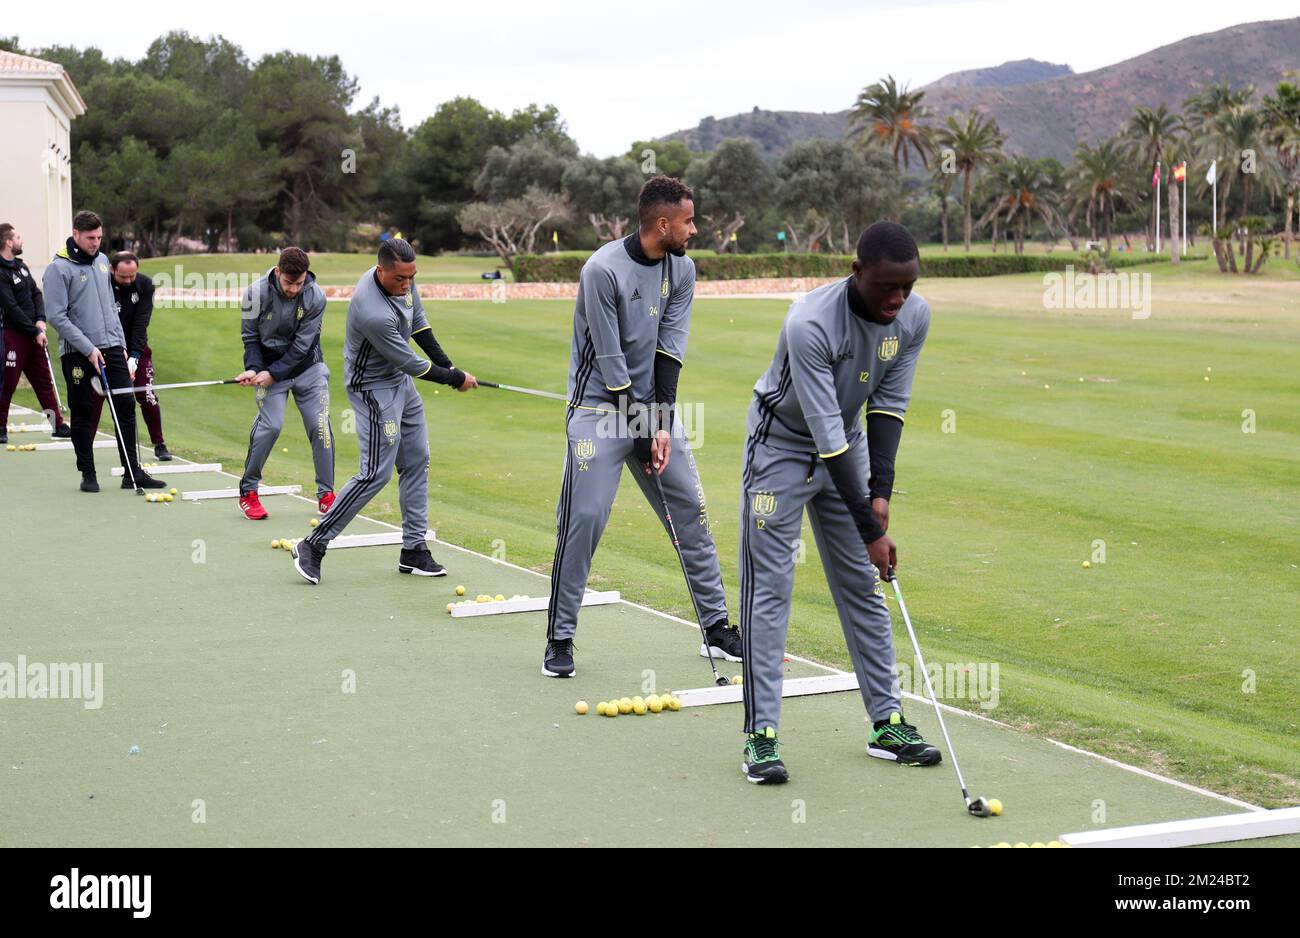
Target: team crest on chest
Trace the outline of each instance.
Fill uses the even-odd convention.
[[[107,273],[109,269],[107,263],[101,263],[97,266],[100,272]]]
[[[882,340],[878,350],[878,357],[880,361],[885,362],[892,360],[898,354],[900,342],[898,337],[887,337]]]
[[[300,320],[304,317],[305,313],[304,307],[300,306],[297,308],[296,315],[297,319]]]
[[[413,301],[412,294],[408,292],[405,298],[405,305],[407,309],[413,309]]]
[[[670,286],[668,278],[663,278],[661,285],[661,297],[667,297],[669,293]]]
[[[134,292],[131,294],[130,303],[135,304],[139,302],[139,294]]]

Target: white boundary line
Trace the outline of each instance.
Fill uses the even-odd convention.
[[[1061,835],[1060,841],[1070,847],[1148,848],[1153,847],[1166,848],[1230,842],[1300,833],[1300,806],[1249,813],[1195,818],[1191,819],[1080,832]]]
[[[1092,758],[1117,768],[1197,794],[1252,811],[1267,811],[1265,808],[1206,789],[1045,737],[1039,737],[1054,745],[1071,752]],[[438,544],[523,572],[549,580],[549,575],[496,558],[438,539]],[[940,703],[940,707],[949,713],[981,720],[1019,734],[1020,730],[1010,725],[979,714]],[[697,624],[681,618],[622,598],[621,603],[688,626],[693,629],[698,628]],[[802,657],[786,654],[793,661],[799,661],[835,674],[843,675],[852,673]],[[402,530],[398,526],[359,514],[357,517],[393,530]],[[905,691],[903,696],[916,702],[929,703],[928,699]],[[313,499],[295,493],[290,496],[314,504]],[[236,479],[240,477],[223,470],[219,474]],[[192,462],[182,457],[175,457],[179,462]],[[108,436],[101,431],[100,435]]]

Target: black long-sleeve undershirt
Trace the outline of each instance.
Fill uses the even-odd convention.
[[[432,362],[429,371],[419,376],[422,380],[427,380],[448,385],[457,389],[465,382],[465,373],[455,367],[438,342],[431,328],[421,330],[413,335],[412,339]]]
[[[822,457],[838,492],[848,508],[864,544],[870,544],[886,533],[871,507],[870,499],[864,491],[861,479],[851,452],[846,452],[830,457]]]
[[[871,499],[882,498],[888,501],[892,494],[895,470],[895,461],[904,422],[893,415],[882,413],[867,414],[867,436],[870,458],[870,471],[869,490]]]

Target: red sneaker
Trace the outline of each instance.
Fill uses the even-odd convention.
[[[239,508],[249,520],[263,520],[268,517],[268,513],[261,503],[258,492],[254,491],[241,496],[239,500]]]
[[[318,511],[321,515],[327,513],[336,500],[336,496],[334,492],[328,492],[320,497],[318,505]]]

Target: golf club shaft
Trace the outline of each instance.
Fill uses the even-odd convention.
[[[108,400],[115,431],[115,435],[125,464],[124,468],[137,494],[142,494],[142,490],[137,482],[125,444],[116,412],[116,408],[110,394]],[[105,388],[110,388],[105,366],[101,358],[99,368],[101,380]]]
[[[718,672],[714,661],[704,625],[702,616],[681,551],[680,544],[666,499],[659,473],[652,471],[661,505],[672,542],[680,564],[695,614],[702,638],[703,645],[716,683],[720,683],[722,679]]]
[[[48,340],[46,346],[43,348],[51,378],[51,382],[56,400],[56,406],[61,417],[63,409],[57,386],[58,382],[52,364],[48,351]]]
[[[568,398],[564,395],[558,394],[551,392],[479,380],[478,385],[482,387],[488,387],[562,401],[568,403]]]
[[[936,715],[951,758],[964,799],[969,803],[970,799],[958,762],[957,756],[946,728],[939,703],[933,689],[915,633],[905,603],[896,573],[891,576],[891,582],[919,665],[923,676],[927,692],[934,706]]]
[[[153,391],[195,387],[238,384],[237,379],[225,379],[221,380],[212,380],[156,385],[152,384],[140,387],[136,386],[112,389],[111,394],[116,395],[133,394]]]

